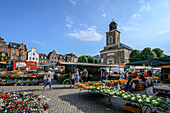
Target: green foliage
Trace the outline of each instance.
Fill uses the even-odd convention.
[[[83,55],[84,56],[80,56],[78,60],[78,62],[88,63],[88,61],[87,57]]]
[[[140,59],[138,58],[140,58],[139,54],[140,56],[140,51],[138,50],[134,50],[130,53],[130,57],[129,61],[132,62],[139,61]]]
[[[43,63],[40,63],[40,65],[43,65]]]
[[[95,63],[95,62],[94,58],[90,56],[89,58],[88,56],[88,63]]]
[[[99,62],[99,60],[98,59],[94,59],[94,63],[98,64]]]
[[[164,51],[159,48],[156,48],[151,50],[154,51],[158,58],[159,57],[163,57],[164,56],[163,52]]]
[[[163,54],[164,58],[165,57],[169,55]]]
[[[148,47],[146,48],[145,48],[141,51],[139,57],[140,55],[141,60],[148,60],[154,58],[156,58],[156,54],[151,50],[152,49]]]

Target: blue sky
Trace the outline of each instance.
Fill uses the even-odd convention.
[[[47,54],[54,49],[55,49],[58,54],[62,54],[73,53],[78,56],[83,55],[94,55],[99,54],[99,51],[101,51],[105,45],[105,32],[107,32],[109,28],[108,26],[112,19],[112,18],[116,21],[118,25],[118,29],[121,33],[121,42],[130,46],[135,49],[141,50],[145,47],[149,47],[154,48],[158,47],[164,50],[166,54],[170,54],[169,42],[170,42],[170,0],[0,0],[0,36],[8,43],[11,41],[22,43],[22,42],[26,44],[29,51],[32,47],[36,47],[38,52]]]

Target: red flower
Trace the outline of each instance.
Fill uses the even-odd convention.
[[[21,108],[18,109],[21,110]]]
[[[9,112],[10,111],[13,109],[9,108]]]

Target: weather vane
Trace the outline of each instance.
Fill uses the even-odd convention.
[[[111,20],[114,21],[114,19]]]

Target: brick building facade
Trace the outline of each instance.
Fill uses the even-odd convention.
[[[0,37],[0,61],[7,61],[8,58],[9,60],[10,49],[9,49],[7,44],[6,46],[6,43],[3,38]]]
[[[10,57],[10,60],[25,61],[27,60],[27,49],[25,44],[21,43],[22,44],[14,42],[10,42],[8,46],[10,50],[10,55],[9,53]]]

